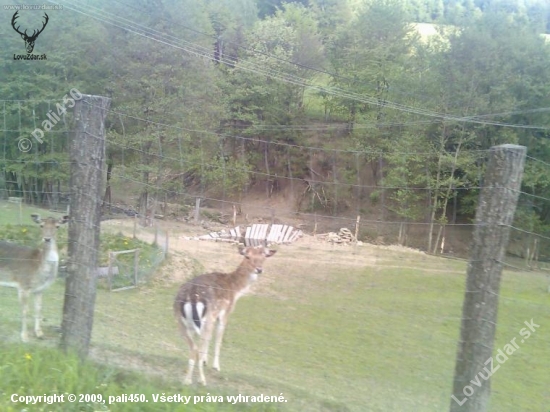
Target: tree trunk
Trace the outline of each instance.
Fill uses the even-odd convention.
[[[148,190],[149,184],[149,171],[148,167],[150,162],[149,150],[150,151],[152,144],[152,140],[145,143],[142,155],[142,162],[146,167],[143,173],[143,186],[144,188],[140,196],[140,206],[139,204],[141,218],[142,222],[141,223],[143,227],[148,226],[148,212],[149,194]]]
[[[433,254],[437,254],[437,250],[442,233],[445,227],[446,217],[446,212],[448,203],[454,183],[453,177],[456,170],[458,155],[460,151],[463,140],[461,139],[456,149],[453,164],[451,170],[448,187],[444,198],[443,203],[441,210],[440,222],[440,226],[434,248]]]
[[[265,143],[264,150],[264,158],[266,170],[267,177],[266,180],[266,195],[268,199],[271,197],[271,192],[270,187],[272,183],[270,172],[268,154],[268,143]]]
[[[439,202],[438,200],[440,175],[441,160],[439,157],[438,163],[436,177],[435,187],[432,193],[433,193],[431,205],[430,218],[428,234],[428,253],[431,253],[432,249],[433,239],[433,233],[436,213]]]

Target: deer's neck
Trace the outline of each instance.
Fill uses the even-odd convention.
[[[35,288],[33,288],[34,292],[38,292],[43,290],[50,286],[55,280],[57,275],[59,258],[57,247],[55,240],[53,238],[48,242],[44,242],[41,249],[42,259],[41,266],[38,275],[37,283]]]
[[[43,242],[42,248],[43,260],[50,263],[56,262],[56,264],[59,260],[58,250],[57,247],[56,242],[53,238],[51,240],[47,242]]]
[[[231,281],[232,285],[232,289],[236,292],[235,300],[236,300],[248,291],[252,284],[257,280],[258,276],[255,271],[255,268],[246,261],[243,261],[236,271],[229,274]]]

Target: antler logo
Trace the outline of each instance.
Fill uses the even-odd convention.
[[[15,31],[20,34],[25,42],[25,46],[28,54],[32,53],[34,46],[36,40],[40,33],[43,31],[47,24],[49,19],[48,14],[44,13],[45,20],[41,29],[39,30],[34,30],[31,36],[27,35],[27,29],[22,33],[19,29],[20,26],[16,27],[16,20],[19,16],[18,15],[18,11],[16,11],[12,18],[11,24]]]

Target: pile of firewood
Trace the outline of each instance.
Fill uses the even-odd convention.
[[[345,228],[341,228],[338,233],[334,232],[330,232],[323,234],[316,235],[320,238],[328,242],[333,243],[344,244],[353,242],[356,240],[354,235],[349,229]]]

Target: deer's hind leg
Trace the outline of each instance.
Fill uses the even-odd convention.
[[[197,346],[193,338],[192,334],[183,323],[186,320],[182,319],[178,319],[177,321],[179,329],[183,337],[188,344],[189,348],[189,354],[188,365],[186,375],[183,383],[186,385],[191,385],[192,383],[195,364],[199,362],[199,351]]]
[[[204,385],[206,385],[206,382],[204,374],[204,366],[207,362],[208,354],[209,347],[213,331],[215,320],[212,316],[208,316],[204,323],[199,340],[199,366],[198,364],[200,378],[200,382]]]

